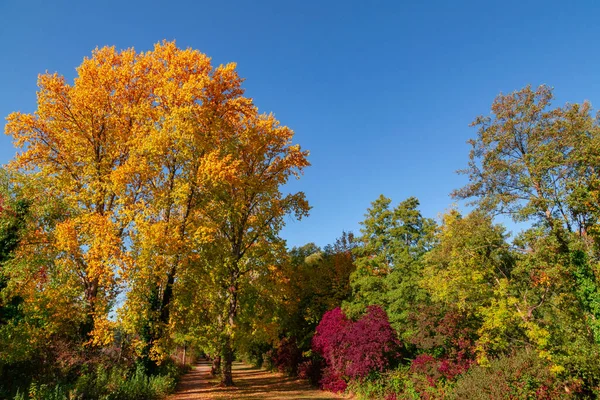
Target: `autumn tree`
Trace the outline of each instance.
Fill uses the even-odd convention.
[[[425,256],[423,275],[421,284],[428,292],[433,303],[437,303],[445,314],[455,314],[471,332],[472,337],[477,336],[477,348],[479,359],[484,360],[489,353],[496,354],[509,348],[508,338],[518,336],[513,333],[518,322],[517,313],[509,291],[514,265],[514,257],[506,240],[506,234],[501,226],[493,224],[490,217],[480,212],[474,212],[464,217],[453,210],[444,215],[438,236],[439,244]]]
[[[588,387],[594,386],[595,373],[589,361],[597,358],[597,349],[592,342],[598,341],[598,298],[599,288],[597,274],[593,273],[590,261],[598,257],[598,143],[600,136],[599,125],[588,102],[552,107],[553,92],[548,86],[541,86],[535,90],[528,86],[512,93],[499,95],[492,104],[492,115],[479,117],[471,124],[478,128],[477,137],[471,141],[470,165],[464,172],[469,178],[469,184],[453,193],[455,197],[470,200],[481,209],[496,214],[507,214],[517,221],[527,221],[533,225],[514,240],[518,251],[508,287],[502,290],[509,295],[508,304],[498,304],[496,314],[506,316],[515,311],[519,327],[542,357],[553,360],[558,370],[566,368],[572,377],[578,376],[584,379]],[[496,329],[505,330],[507,325],[496,318]]]
[[[454,196],[461,199],[472,199],[482,209],[507,214],[517,221],[536,220],[544,223],[562,243],[564,248],[567,244],[569,231],[583,235],[598,222],[598,154],[599,128],[597,121],[592,115],[591,105],[586,102],[579,104],[567,104],[563,107],[551,108],[552,89],[543,85],[534,90],[529,86],[506,95],[501,94],[492,102],[492,116],[480,116],[471,124],[478,129],[476,138],[469,141],[472,147],[469,165],[462,173],[468,175],[469,183],[461,189],[454,192]]]
[[[6,131],[22,151],[11,164],[11,169],[26,172],[44,182],[44,195],[58,196],[65,205],[65,215],[52,228],[41,230],[46,244],[55,251],[52,262],[73,278],[68,286],[85,299],[83,307],[76,309],[82,317],[81,336],[95,346],[110,343],[113,323],[107,317],[120,288],[127,288],[127,299],[120,313],[125,329],[137,338],[134,346],[149,365],[165,359],[175,320],[172,315],[179,285],[194,273],[208,274],[210,278],[202,281],[216,286],[213,305],[227,304],[223,317],[225,352],[231,361],[233,328],[238,309],[238,290],[243,279],[256,279],[255,272],[268,267],[271,254],[284,249],[277,235],[289,213],[304,216],[309,208],[302,193],[285,195],[280,190],[291,174],[298,176],[307,164],[307,153],[291,143],[293,132],[280,124],[273,116],[260,114],[243,90],[234,64],[213,67],[206,55],[192,49],[180,50],[174,43],[162,42],[146,53],[110,48],[97,49],[79,68],[73,85],[57,74],[44,74],[39,76],[38,108],[34,114],[14,113],[9,116]]]
[[[314,358],[303,356],[310,352],[312,339],[317,325],[325,313],[341,305],[343,301],[348,300],[352,294],[349,277],[355,268],[353,250],[357,246],[352,233],[345,232],[332,244],[326,246],[322,249],[313,243],[291,249],[282,261],[281,272],[283,278],[275,285],[280,287],[278,301],[272,303],[274,318],[275,338],[268,342],[256,342],[254,351],[258,360],[265,356],[270,357],[276,367],[292,375],[297,374],[300,363],[304,363],[312,368],[314,364]],[[266,350],[272,350],[273,354],[265,355]],[[272,289],[272,293],[277,291]]]
[[[209,259],[201,239],[206,231],[203,210],[207,203],[207,185],[214,184],[232,171],[227,164],[230,155],[224,145],[232,135],[231,121],[253,110],[250,99],[243,97],[242,82],[233,64],[212,67],[209,57],[196,50],[177,48],[173,42],[156,45],[153,51],[140,55],[139,63],[145,65],[147,70],[146,79],[153,81],[151,134],[136,148],[144,162],[140,176],[141,194],[134,207],[131,254],[134,264],[127,275],[130,290],[123,315],[130,330],[141,333],[140,350],[149,368],[166,357],[170,332],[172,304],[176,296],[178,274],[189,275],[190,269],[200,274],[213,274],[199,258]]]
[[[303,193],[286,194],[281,191],[290,176],[298,176],[308,164],[308,153],[292,143],[293,131],[279,123],[273,116],[260,114],[255,110],[240,116],[229,128],[232,135],[223,147],[231,172],[225,179],[211,181],[207,202],[202,215],[207,223],[202,240],[212,243],[218,256],[214,267],[221,271],[222,286],[220,290],[226,301],[224,317],[225,327],[223,334],[223,384],[232,385],[231,367],[233,360],[233,342],[239,306],[239,295],[242,284],[246,279],[253,280],[256,274],[267,273],[269,264],[263,261],[275,252],[284,250],[278,233],[284,224],[284,217],[291,214],[299,218],[306,215],[309,208]]]
[[[38,107],[34,114],[14,113],[7,118],[6,133],[12,136],[16,146],[23,149],[9,166],[14,170],[29,171],[43,178],[51,191],[63,199],[70,213],[48,234],[47,239],[57,251],[56,263],[66,271],[74,271],[85,302],[82,312],[86,315],[81,332],[101,341],[106,339],[107,313],[115,297],[118,276],[127,268],[128,258],[125,251],[124,240],[131,223],[131,215],[124,211],[137,202],[140,192],[139,174],[135,170],[141,163],[132,150],[149,132],[149,119],[146,111],[151,103],[152,85],[139,77],[145,74],[145,67],[136,61],[136,53],[132,50],[118,52],[113,48],[103,48],[94,52],[91,58],[86,58],[77,71],[78,75],[73,84],[67,83],[64,77],[57,74],[44,74],[39,76]]]

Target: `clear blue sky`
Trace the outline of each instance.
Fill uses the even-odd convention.
[[[2,59],[0,63],[0,114],[4,117],[13,111],[34,111],[37,73],[58,71],[72,81],[76,68],[95,46],[114,45],[119,49],[131,47],[146,51],[161,39],[176,40],[179,46],[196,48],[212,57],[216,64],[236,61],[248,92],[262,111],[273,113],[296,132],[296,141],[311,152],[311,166],[302,179],[288,186],[290,190],[304,190],[313,207],[310,217],[300,222],[289,222],[283,233],[290,246],[312,241],[322,245],[332,242],[344,229],[357,232],[366,208],[382,192],[396,203],[411,195],[420,198],[424,215],[435,217],[452,203],[448,193],[466,181],[454,171],[466,166],[469,148],[464,142],[476,133],[467,126],[476,115],[487,113],[496,94],[543,83],[555,86],[556,104],[589,100],[600,105],[600,22],[600,3],[593,1],[440,1],[128,1],[0,0],[0,35]],[[0,163],[6,163],[16,153],[8,136],[0,135]]]

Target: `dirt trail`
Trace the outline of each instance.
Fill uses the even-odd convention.
[[[217,379],[213,379],[210,375],[210,363],[202,360],[191,372],[185,375],[179,385],[176,393],[169,398],[169,400],[217,400],[224,399],[257,400],[261,399],[274,400],[290,399],[295,400],[310,399],[315,400],[344,399],[344,397],[312,388],[307,382],[287,377],[281,374],[268,372],[239,362],[233,364],[233,376],[236,387],[220,387]]]

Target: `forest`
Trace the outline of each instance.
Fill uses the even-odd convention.
[[[303,192],[288,193],[286,184],[310,167],[309,152],[294,142],[294,132],[270,114],[262,113],[246,93],[235,64],[214,66],[207,54],[163,40],[147,52],[98,48],[77,69],[77,76],[71,84],[59,73],[39,74],[36,112],[9,114],[5,130],[19,152],[0,172],[0,399],[164,399],[197,357],[207,357],[223,386],[235,385],[231,364],[237,360],[304,379],[326,391],[351,395],[358,399],[528,399],[597,398],[600,393],[600,122],[588,102],[553,105],[553,88],[527,86],[507,94],[490,93],[491,113],[474,118],[463,174],[468,182],[450,195],[464,206],[451,205],[435,219],[422,215],[418,198],[392,199],[380,195],[365,212],[359,232],[342,232],[332,244],[322,247],[312,243],[290,249],[280,234],[286,222],[308,216],[311,206]],[[526,228],[511,235],[501,221],[511,220]]]

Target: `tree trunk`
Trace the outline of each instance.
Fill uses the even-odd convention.
[[[233,353],[231,333],[227,333],[225,339],[223,348],[223,352],[224,364],[222,374],[222,385],[227,386],[233,386],[234,384],[232,374]]]
[[[173,295],[173,287],[175,279],[176,272],[176,268],[177,267],[173,266],[167,275],[167,280],[165,288],[163,292],[163,297],[160,306],[160,321],[166,326],[169,322],[170,316],[170,308],[171,302]]]
[[[84,293],[86,301],[86,314],[85,319],[80,328],[81,337],[87,340],[90,334],[94,328],[94,316],[96,312],[96,304],[98,295],[99,285],[99,278],[95,278],[90,281],[86,283],[85,291]]]
[[[211,374],[212,376],[216,376],[220,374],[221,372],[221,356],[219,355],[212,358]]]
[[[235,318],[237,314],[238,298],[238,286],[239,272],[237,268],[233,268],[230,277],[230,286],[228,289],[230,295],[228,308],[223,347],[223,351],[224,365],[222,377],[222,384],[225,386],[234,386],[232,375],[232,365],[234,356],[233,349],[233,333],[235,326]]]

